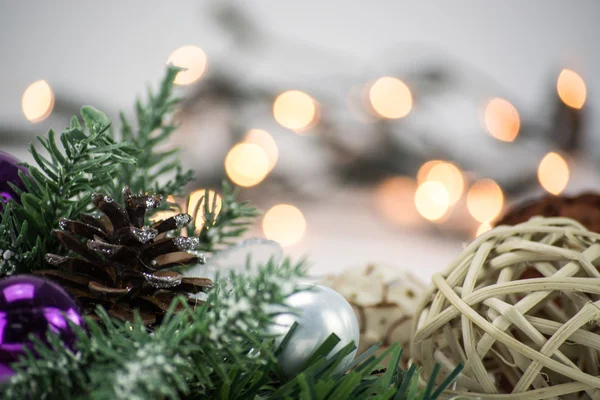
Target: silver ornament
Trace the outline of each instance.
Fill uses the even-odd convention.
[[[290,377],[299,372],[309,358],[332,333],[336,334],[341,340],[329,355],[333,355],[351,342],[358,346],[360,334],[358,321],[352,307],[344,297],[330,288],[320,285],[305,283],[308,290],[296,293],[286,300],[286,304],[298,311],[298,315],[286,313],[276,317],[270,332],[278,336],[275,346],[279,346],[294,322],[298,324],[289,341],[278,357],[279,365],[286,376]],[[350,354],[348,354],[336,369],[336,373],[344,371],[356,355],[356,349]]]

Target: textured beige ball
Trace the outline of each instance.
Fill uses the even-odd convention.
[[[480,236],[464,250],[444,272],[435,274],[418,310],[413,325],[411,355],[414,361],[423,367],[422,377],[430,376],[436,362],[441,365],[440,379],[446,376],[461,362],[465,368],[456,381],[454,391],[446,393],[448,397],[459,395],[483,399],[600,399],[600,274],[597,267],[600,263],[600,235],[589,231],[576,221],[564,218],[536,218],[513,227],[500,226]]]
[[[357,355],[379,342],[382,342],[379,352],[396,342],[400,343],[404,349],[403,362],[408,360],[410,344],[410,329],[415,311],[419,302],[419,296],[423,293],[425,285],[405,269],[379,264],[370,264],[348,269],[339,275],[326,277],[323,283],[340,293],[350,302],[358,317],[360,329],[360,341]]]

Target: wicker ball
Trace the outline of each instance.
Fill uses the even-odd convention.
[[[572,219],[535,217],[527,222],[514,226],[500,226],[482,235],[462,251],[444,272],[436,273],[418,308],[413,325],[411,355],[423,368],[422,377],[429,376],[437,362],[441,367],[440,380],[462,363],[464,368],[456,381],[456,390],[446,392],[447,396],[463,395],[484,399],[600,399],[600,274],[596,266],[600,264],[600,234],[589,231]],[[533,267],[541,276],[530,278],[522,273]]]
[[[382,352],[391,344],[399,342],[405,350],[403,354],[402,361],[406,363],[409,357],[410,329],[415,311],[425,287],[423,283],[406,270],[381,264],[370,264],[348,269],[339,274],[327,276],[324,280],[324,284],[334,289],[348,300],[356,312],[360,328],[360,341],[357,354],[361,353],[377,343],[382,342],[378,352]]]

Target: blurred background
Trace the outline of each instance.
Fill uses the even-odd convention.
[[[175,117],[181,125],[170,145],[183,147],[183,165],[195,169],[197,178],[188,192],[206,188],[217,189],[224,178],[242,187],[242,195],[266,211],[248,236],[277,239],[290,255],[309,255],[313,273],[319,275],[370,262],[381,262],[408,269],[423,279],[444,268],[467,242],[488,229],[510,205],[545,194],[557,195],[598,189],[600,183],[599,118],[600,54],[597,43],[600,3],[593,1],[458,1],[454,2],[354,1],[157,1],[49,2],[0,0],[0,105],[0,149],[32,163],[26,145],[52,127],[59,132],[82,105],[90,104],[108,113],[117,122],[120,109],[132,116],[136,97],[145,94],[146,85],[157,85],[168,62],[188,68],[175,79],[183,102]]]

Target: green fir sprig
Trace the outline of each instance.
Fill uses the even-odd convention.
[[[119,169],[124,165],[133,165],[136,161],[135,155],[138,151],[128,142],[117,142],[109,135],[110,120],[106,115],[91,107],[87,106],[81,109],[82,126],[77,117],[72,118],[69,127],[59,135],[60,146],[57,142],[57,134],[51,129],[46,137],[38,137],[39,143],[48,154],[48,158],[34,145],[30,144],[30,151],[37,165],[23,164],[28,168],[28,173],[18,172],[25,186],[24,191],[14,185],[10,185],[20,197],[20,203],[11,200],[6,208],[10,209],[11,218],[3,218],[0,226],[0,230],[20,238],[13,250],[22,256],[18,269],[20,273],[43,267],[43,254],[59,251],[57,243],[51,234],[52,230],[58,227],[59,218],[75,218],[90,207],[89,197],[91,193],[112,183]]]
[[[2,389],[4,399],[109,399],[113,400],[164,399],[225,399],[229,400],[266,399],[355,399],[434,400],[453,379],[459,370],[434,389],[435,375],[425,388],[418,387],[419,370],[414,366],[404,372],[398,365],[401,351],[397,343],[380,356],[374,357],[376,346],[356,359],[345,371],[337,372],[337,366],[355,347],[352,343],[336,353],[331,352],[340,339],[333,335],[309,358],[306,367],[288,380],[281,374],[276,354],[293,340],[293,328],[277,349],[269,329],[277,312],[289,312],[285,305],[285,298],[299,290],[292,282],[304,276],[303,264],[285,260],[281,265],[271,262],[259,268],[256,275],[231,273],[227,286],[219,286],[209,294],[205,304],[198,305],[193,311],[182,298],[174,301],[162,324],[151,333],[139,319],[133,323],[124,323],[112,319],[100,308],[101,324],[86,319],[87,330],[73,325],[78,338],[74,351],[64,346],[52,331],[48,332],[48,345],[35,339],[35,357],[30,353],[12,366],[17,372]],[[178,304],[186,309],[177,313],[172,312]],[[389,361],[385,369],[380,365],[386,356]]]
[[[177,148],[165,150],[166,143],[178,126],[171,121],[175,106],[179,103],[180,99],[173,96],[174,79],[181,69],[170,65],[156,93],[148,89],[147,98],[145,103],[138,99],[135,106],[136,120],[135,126],[130,123],[122,111],[120,115],[121,129],[121,139],[139,150],[135,164],[123,165],[116,176],[109,194],[118,201],[122,201],[122,188],[127,184],[134,193],[150,191],[164,196],[181,194],[185,185],[193,179],[193,171],[189,170],[184,172],[178,157],[181,150]]]

